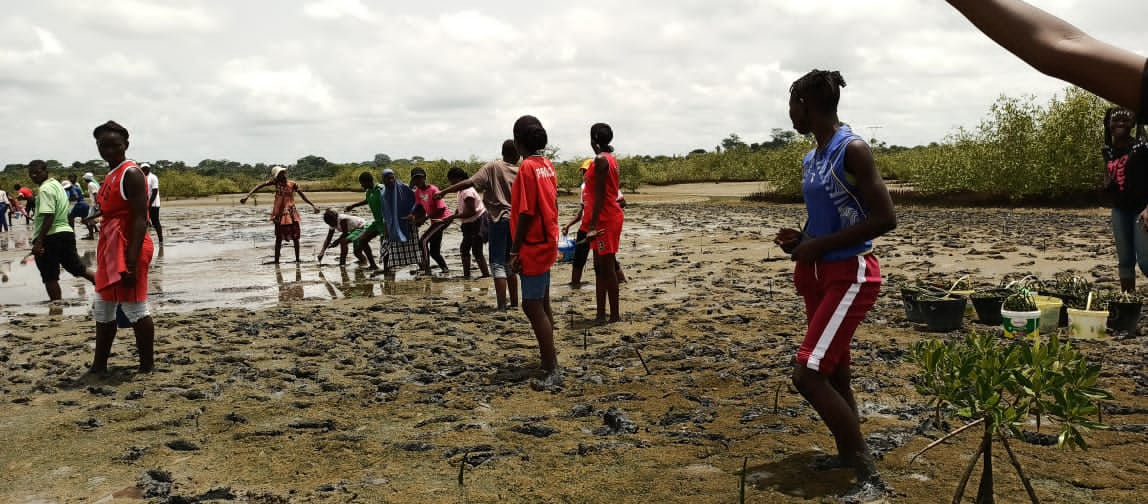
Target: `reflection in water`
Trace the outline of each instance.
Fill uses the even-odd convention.
[[[276,278],[279,294],[279,299],[281,302],[296,301],[301,301],[304,297],[304,289],[302,283],[302,273],[300,264],[296,263],[294,266],[295,270],[295,276],[294,281],[286,282],[283,273],[283,268],[278,264],[275,265]]]

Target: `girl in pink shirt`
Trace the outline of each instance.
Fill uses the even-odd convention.
[[[430,261],[433,258],[443,274],[449,273],[449,269],[441,253],[442,234],[450,223],[451,212],[443,200],[434,196],[440,192],[437,187],[426,182],[426,171],[420,168],[413,168],[411,174],[411,184],[414,189],[417,205],[415,211],[412,215],[415,219],[416,226],[430,220],[431,224],[427,230],[420,236],[419,240],[422,256],[420,267],[424,274],[431,274]]]

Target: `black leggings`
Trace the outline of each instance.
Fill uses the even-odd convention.
[[[483,244],[486,242],[480,234],[481,228],[481,219],[468,223],[461,223],[460,227],[463,236],[460,247],[460,254],[465,265],[466,259],[473,256],[479,264],[484,263]]]
[[[160,207],[149,207],[149,219],[150,223],[155,230],[159,243],[162,244],[163,238],[162,227],[159,218]]]
[[[420,245],[423,255],[423,266],[429,269],[429,263],[430,259],[434,259],[437,265],[444,270],[448,269],[447,264],[441,253],[441,245],[443,233],[448,226],[448,223],[442,222],[435,222],[429,227],[426,233],[420,237]]]

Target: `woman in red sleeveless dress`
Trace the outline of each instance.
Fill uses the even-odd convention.
[[[111,168],[97,196],[101,215],[103,219],[97,247],[96,298],[92,312],[96,323],[96,343],[95,354],[90,371],[94,373],[106,373],[109,354],[117,332],[116,317],[117,307],[121,309],[134,330],[139,358],[139,372],[150,372],[153,368],[154,327],[147,303],[147,276],[154,248],[147,231],[148,207],[148,193],[144,175],[134,161],[125,158],[129,135],[127,129],[112,121],[96,127],[93,133],[101,156]]]

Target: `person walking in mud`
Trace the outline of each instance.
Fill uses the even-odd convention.
[[[586,230],[585,239],[594,255],[596,294],[596,323],[612,323],[621,321],[619,306],[619,284],[616,259],[624,217],[619,201],[619,176],[617,160],[613,155],[614,148],[609,144],[613,138],[612,128],[604,123],[595,123],[590,130],[590,143],[596,155],[585,175],[587,200],[583,210],[585,222],[583,226]],[[607,299],[609,303],[609,317],[606,311]]]
[[[422,257],[420,265],[421,272],[427,276],[431,275],[430,262],[432,258],[443,274],[449,274],[449,268],[441,252],[442,235],[451,222],[444,220],[450,217],[452,213],[442,199],[434,197],[441,191],[437,186],[427,183],[425,170],[421,168],[412,168],[411,173],[411,184],[414,189],[417,206],[413,215],[416,228],[429,220],[430,224],[419,240]]]
[[[1142,273],[1148,275],[1148,143],[1145,139],[1143,128],[1137,125],[1136,117],[1132,111],[1122,107],[1112,107],[1107,110],[1104,119],[1104,145],[1102,152],[1106,163],[1105,188],[1112,201],[1111,221],[1118,261],[1118,270],[1121,289],[1126,292],[1135,292],[1137,265]]]
[[[72,275],[95,283],[95,276],[82,262],[77,252],[75,236],[67,216],[69,209],[69,198],[64,187],[57,179],[50,177],[47,164],[41,160],[34,160],[28,164],[28,176],[34,183],[39,184],[37,203],[34,220],[32,252],[50,301],[58,301],[63,297],[59,283],[60,270],[61,266]]]
[[[368,269],[374,270],[378,269],[375,259],[369,248],[370,241],[377,237],[385,237],[385,220],[382,209],[382,193],[383,187],[375,183],[372,175],[368,172],[362,172],[359,177],[359,182],[364,191],[364,199],[358,202],[345,207],[345,211],[350,212],[355,208],[367,204],[374,220],[364,227],[363,232],[353,239],[353,246],[367,250]]]
[[[558,238],[557,178],[553,165],[542,153],[548,142],[547,132],[537,118],[527,115],[519,118],[514,124],[513,133],[515,145],[523,159],[511,190],[511,235],[513,239],[510,251],[510,270],[519,275],[522,292],[522,308],[530,322],[539,346],[542,370],[546,373],[540,384],[545,387],[561,386],[563,381],[557,362],[553,330],[553,313],[550,301],[550,271],[557,258]]]
[[[163,237],[162,226],[160,222],[160,214],[161,202],[159,192],[159,183],[157,175],[153,171],[150,163],[141,163],[140,167],[146,177],[149,195],[149,225],[155,230],[158,242],[158,246],[162,248],[164,242]]]
[[[86,225],[88,232],[87,236],[81,238],[84,240],[93,240],[98,230],[97,226],[93,217],[98,210],[97,195],[101,185],[96,181],[93,173],[88,172],[83,175],[83,178],[86,182],[87,186],[88,198],[90,201],[88,214],[80,221]]]
[[[519,172],[518,164],[520,156],[514,140],[507,139],[503,143],[501,149],[502,158],[487,163],[468,179],[451,185],[441,191],[435,198],[441,198],[448,194],[472,187],[482,193],[486,214],[488,234],[488,258],[495,288],[497,311],[504,311],[518,307],[518,282],[514,274],[509,274],[510,248],[512,240],[510,219],[512,188]]]
[[[455,220],[459,220],[462,237],[460,248],[460,253],[464,278],[471,278],[472,256],[481,274],[480,278],[490,277],[490,272],[482,249],[488,230],[486,224],[486,209],[476,190],[472,186],[458,191],[455,212],[443,220],[447,226]],[[449,169],[447,176],[449,181],[452,185],[460,183],[468,179],[467,173],[463,168],[455,166]]]
[[[148,208],[149,204],[146,178],[135,162],[126,158],[126,151],[129,145],[129,131],[113,120],[94,128],[93,133],[101,158],[107,161],[111,170],[97,196],[98,213],[103,219],[97,247],[95,285],[98,297],[93,304],[93,315],[96,325],[96,346],[90,373],[107,372],[107,363],[117,331],[117,311],[133,329],[139,358],[139,372],[151,372],[154,366],[154,326],[147,301],[148,287],[148,272],[155,248],[147,231]]]
[[[837,109],[844,80],[837,71],[812,70],[790,87],[789,114],[796,132],[813,135],[818,143],[803,159],[803,191],[808,217],[805,230],[780,229],[774,241],[795,260],[794,283],[804,301],[808,327],[797,355],[792,382],[825,423],[835,439],[838,455],[826,462],[825,467],[846,467],[854,469],[858,484],[846,495],[860,497],[885,491],[873,457],[861,435],[859,413],[851,388],[850,347],[854,332],[876,300],[882,280],[878,261],[873,252],[872,240],[897,227],[893,204],[867,144],[837,117]]]
[[[300,248],[299,241],[301,234],[300,224],[301,218],[296,206],[294,196],[296,192],[305,202],[311,206],[315,213],[319,212],[318,207],[308,199],[296,182],[288,180],[286,167],[276,166],[271,169],[271,179],[253,188],[247,195],[240,199],[240,204],[245,204],[252,194],[265,187],[273,186],[275,190],[275,197],[271,214],[271,220],[274,224],[275,228],[274,263],[278,264],[280,260],[280,249],[284,240],[292,240],[295,256],[295,262],[300,262]]]
[[[412,224],[412,214],[417,205],[415,193],[409,186],[397,178],[393,170],[385,169],[382,173],[382,210],[385,226],[385,239],[381,253],[383,260],[383,272],[390,274],[394,274],[397,268],[412,264],[421,264],[420,249],[417,230]]]
[[[69,194],[69,200],[73,203],[68,215],[69,226],[75,231],[75,221],[77,218],[84,219],[90,214],[90,205],[84,195],[83,188],[79,185],[76,174],[69,174],[69,183],[66,189]]]
[[[582,285],[582,277],[585,265],[590,254],[590,244],[586,239],[587,231],[585,227],[587,223],[585,211],[588,195],[584,176],[594,162],[594,157],[583,161],[580,166],[580,171],[584,181],[579,188],[579,209],[575,215],[563,228],[563,235],[568,237],[570,228],[578,223],[579,227],[574,240],[575,244],[572,262],[570,288],[580,289]],[[626,282],[624,273],[615,254],[615,273],[619,284]],[[624,210],[627,205],[623,194],[619,188],[617,202],[620,208]]]

